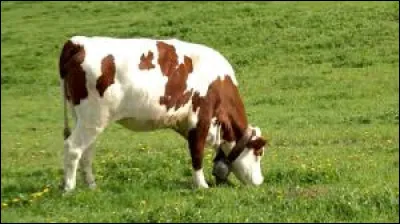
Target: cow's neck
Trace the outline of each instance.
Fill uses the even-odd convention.
[[[205,96],[201,96],[195,93],[192,97],[193,111],[200,109],[198,113],[199,119],[208,119],[202,122],[210,122],[215,117],[217,121],[221,126],[221,137],[224,142],[235,143],[239,141],[244,135],[248,127],[248,122],[243,102],[240,96],[239,91],[230,76],[225,76],[223,79],[219,78],[211,83]],[[179,124],[175,127],[175,131],[182,135],[183,137],[187,138],[187,134],[190,128],[187,123],[184,122]]]
[[[233,147],[245,136],[248,131],[248,122],[244,105],[239,93],[237,86],[233,84],[232,80],[228,77],[226,77],[223,82],[222,89],[218,94],[221,98],[215,112],[218,121],[221,125],[222,133],[222,139],[231,146],[228,148],[230,149],[224,150],[225,154],[229,154],[232,150],[236,150],[238,149]]]

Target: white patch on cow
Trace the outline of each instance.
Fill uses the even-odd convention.
[[[261,158],[260,156],[255,156],[253,152],[253,150],[245,149],[241,154],[232,164],[232,168],[233,172],[237,178],[243,182],[243,183],[255,185],[260,185],[263,181],[263,177],[261,173],[261,168],[260,164]]]
[[[205,179],[203,169],[198,169],[200,170],[193,170],[193,178],[195,187],[202,188],[209,188],[209,187]]]
[[[196,112],[189,112],[188,122],[189,124],[188,123],[188,128],[189,130],[195,128],[198,122],[199,116],[198,117],[200,109],[200,108],[199,106],[196,110]]]
[[[232,150],[236,144],[236,142],[234,141],[230,142],[224,142],[221,146],[221,148],[225,155],[228,156],[229,154]]]
[[[217,119],[215,117],[211,119],[210,125],[207,136],[206,141],[208,145],[216,149],[218,148],[218,147],[221,143],[221,128],[220,124],[216,123]]]
[[[252,137],[261,137],[262,136],[261,129],[259,127],[250,125],[248,126],[253,129],[253,131],[254,129],[256,133],[255,136]]]

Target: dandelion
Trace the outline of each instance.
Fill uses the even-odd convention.
[[[32,192],[31,197],[35,198],[40,197],[43,195],[43,192],[35,192],[37,193],[33,193]]]

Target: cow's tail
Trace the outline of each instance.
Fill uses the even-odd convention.
[[[59,68],[60,80],[61,94],[63,102],[64,116],[64,139],[67,139],[70,135],[71,133],[69,125],[68,116],[68,111],[69,107],[68,98],[67,93],[68,95],[68,88],[67,86],[68,82],[66,81],[68,74],[68,70],[67,66],[66,66],[69,61],[79,50],[71,41],[72,40],[68,40],[64,45],[59,59]]]
[[[71,135],[71,131],[69,126],[68,113],[68,104],[66,94],[66,89],[65,82],[62,78],[61,81],[61,88],[63,104],[64,116],[64,132],[63,130],[64,139],[66,139]]]

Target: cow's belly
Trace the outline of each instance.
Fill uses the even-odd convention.
[[[130,118],[123,118],[117,121],[117,123],[130,130],[135,131],[152,131],[158,129],[163,128],[161,124],[160,126],[160,123],[154,120],[147,120],[139,119],[132,117]]]
[[[170,128],[174,129],[186,124],[192,107],[191,99],[184,105],[176,109],[172,108],[167,109],[165,105],[159,103],[161,95],[156,93],[156,91],[146,91],[147,89],[140,88],[141,90],[131,88],[131,90],[124,94],[123,98],[119,104],[120,106],[115,117],[116,122],[129,129],[135,131],[150,131],[158,129]]]

